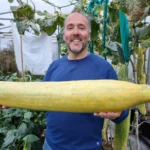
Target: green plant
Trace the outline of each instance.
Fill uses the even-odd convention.
[[[0,120],[0,139],[3,141],[0,146],[2,150],[7,150],[5,149],[12,150],[22,150],[23,148],[27,148],[27,150],[29,150],[33,148],[34,147],[37,149],[41,150],[41,148],[43,143],[43,139],[42,135],[45,128],[45,113],[43,112],[36,112],[23,109],[18,109],[10,108],[1,111]]]

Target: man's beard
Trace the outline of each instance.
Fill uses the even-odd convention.
[[[82,45],[82,46],[79,50],[75,50],[70,47],[69,44],[67,45],[69,50],[73,53],[76,54],[78,54],[85,50],[88,44],[88,42],[86,42],[86,43]]]

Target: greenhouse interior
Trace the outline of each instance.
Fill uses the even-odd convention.
[[[56,0],[0,0],[0,15],[0,150],[150,150],[150,0]]]

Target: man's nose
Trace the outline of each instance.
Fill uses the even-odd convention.
[[[80,34],[80,32],[78,28],[76,26],[73,30],[73,34],[76,35]]]

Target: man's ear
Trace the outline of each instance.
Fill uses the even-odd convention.
[[[64,31],[64,27],[63,30],[63,39],[65,42]]]
[[[65,42],[65,38],[63,33],[63,39]]]
[[[88,42],[89,41],[91,40],[91,34],[89,34]]]

